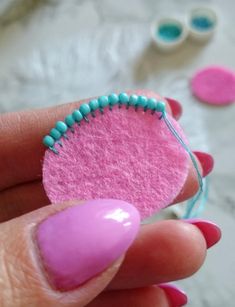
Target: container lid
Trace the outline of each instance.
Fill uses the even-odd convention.
[[[177,18],[165,17],[166,18],[161,18],[156,20],[152,23],[151,30],[152,38],[155,44],[158,48],[159,49],[163,51],[169,51],[174,50],[178,47],[182,45],[182,43],[186,40],[188,33],[187,27],[186,26],[184,22]]]

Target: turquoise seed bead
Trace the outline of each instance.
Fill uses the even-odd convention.
[[[71,114],[67,116],[66,115],[65,122],[67,125],[67,126],[72,127],[75,123],[75,121],[72,115]]]
[[[127,104],[129,101],[129,96],[125,93],[120,93],[119,95],[119,99],[120,103]]]
[[[68,128],[66,124],[62,121],[58,121],[55,126],[55,127],[59,132],[63,134],[64,133],[66,132]]]
[[[76,122],[80,122],[83,118],[83,116],[81,112],[77,109],[72,113],[72,115],[73,117]]]
[[[155,98],[151,98],[149,99],[148,99],[147,103],[147,107],[152,110],[155,110],[157,106],[157,102]]]
[[[147,102],[148,100],[146,96],[139,96],[138,99],[137,103],[139,107],[140,106],[144,108],[147,106]]]
[[[101,96],[98,98],[99,106],[102,108],[106,107],[109,103],[109,101],[107,96]]]
[[[60,139],[62,135],[61,134],[57,129],[53,128],[52,130],[51,128],[50,135],[54,140],[59,140]]]
[[[138,98],[138,96],[134,94],[132,94],[129,99],[129,104],[133,106],[137,104]]]
[[[156,111],[159,112],[164,113],[165,111],[166,106],[165,102],[161,101],[159,101],[157,102]]]
[[[43,139],[43,144],[48,147],[53,147],[55,143],[54,139],[49,135],[46,135]]]
[[[89,105],[86,103],[85,103],[81,105],[79,109],[80,112],[84,115],[85,115],[89,114],[91,110]]]
[[[118,103],[119,99],[117,94],[113,93],[108,96],[108,100],[110,105],[114,105]]]
[[[97,99],[94,99],[90,101],[89,104],[90,107],[92,111],[94,111],[98,109],[99,108],[99,104]]]

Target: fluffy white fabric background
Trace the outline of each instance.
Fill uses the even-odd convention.
[[[35,107],[42,107],[98,94],[108,93],[113,90],[139,87],[150,88],[162,94],[181,100],[184,106],[184,116],[182,123],[191,139],[193,148],[211,151],[216,159],[216,166],[211,181],[210,199],[204,216],[218,222],[222,227],[224,235],[222,242],[208,253],[208,258],[202,270],[194,277],[181,283],[191,298],[190,306],[201,307],[208,306],[219,307],[223,306],[232,307],[235,294],[235,241],[233,237],[235,230],[235,194],[234,190],[235,174],[235,164],[233,160],[235,149],[234,135],[235,127],[235,105],[225,108],[211,108],[198,103],[191,95],[188,85],[189,78],[196,69],[209,64],[220,64],[235,68],[235,42],[234,21],[235,1],[231,0],[224,1],[152,0],[121,0],[117,1],[105,0],[50,0],[0,0],[0,112],[11,111]],[[149,27],[151,20],[160,15],[172,14],[184,17],[193,5],[216,5],[219,16],[219,28],[213,41],[206,45],[200,46],[188,41],[180,51],[168,56],[158,54],[150,43]]]

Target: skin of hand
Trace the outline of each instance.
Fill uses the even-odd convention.
[[[213,223],[201,220],[167,220],[140,226],[138,212],[131,204],[109,201],[114,211],[119,208],[128,218],[128,225],[111,218],[106,230],[110,228],[111,238],[107,241],[107,233],[103,229],[106,206],[104,201],[100,201],[103,212],[98,220],[97,207],[81,201],[50,205],[42,186],[41,177],[41,163],[45,149],[42,144],[42,138],[56,121],[62,118],[85,101],[82,101],[41,110],[34,110],[0,115],[0,223],[0,242],[1,246],[0,259],[0,306],[75,306],[104,307],[109,306],[152,307],[183,306],[188,302],[184,292],[167,283],[191,276],[199,269],[205,260],[207,249],[219,241],[221,234],[220,229]],[[197,178],[193,166],[191,166],[185,185],[175,202],[184,200],[194,195],[198,188]],[[205,175],[213,168],[213,159],[207,155],[204,160],[200,155],[195,154],[200,171]],[[182,109],[178,103],[169,99],[167,105],[167,111],[177,119],[180,117]],[[86,233],[86,224],[83,220],[86,215],[93,217],[94,223],[97,227],[94,232],[92,226]],[[138,89],[135,93],[158,98],[157,93]],[[80,253],[79,247],[83,245],[87,254],[76,258],[76,252]],[[63,227],[65,219],[70,219],[71,227]],[[94,235],[99,242],[95,249],[92,242]],[[59,240],[64,236],[72,237],[74,241]],[[67,266],[64,271],[60,264],[61,258]],[[93,255],[94,261],[88,264],[89,254]],[[100,270],[91,266],[95,261]],[[71,235],[70,231],[75,231],[75,236]],[[107,254],[111,257],[104,261]],[[78,224],[85,227],[77,228]],[[211,160],[205,164],[205,159]],[[107,251],[103,250],[106,245]],[[71,230],[74,224],[75,229]]]

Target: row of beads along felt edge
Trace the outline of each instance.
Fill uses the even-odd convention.
[[[120,109],[124,104],[127,110],[131,105],[137,111],[139,107],[142,107],[144,111],[151,110],[151,113],[159,112],[163,115],[165,112],[166,107],[164,101],[158,101],[154,98],[147,98],[146,96],[138,95],[129,95],[125,93],[121,93],[118,95],[113,93],[108,96],[101,96],[96,99],[89,100],[89,103],[84,103],[80,105],[79,109],[75,109],[73,113],[66,116],[64,121],[57,121],[55,127],[51,129],[50,133],[43,138],[43,144],[51,150],[56,154],[58,153],[54,146],[57,142],[62,148],[62,144],[60,140],[62,137],[67,138],[66,132],[69,130],[74,133],[73,125],[77,123],[79,125],[82,120],[89,122],[87,116],[91,113],[92,117],[95,117],[95,111],[99,109],[101,114],[103,114],[103,109],[108,106],[111,111],[114,105],[118,105]]]

